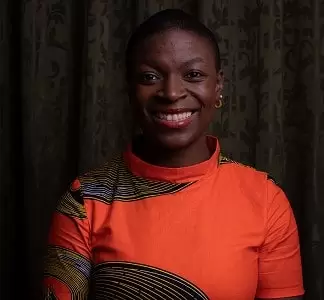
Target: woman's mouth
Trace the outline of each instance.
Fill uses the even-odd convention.
[[[191,122],[195,113],[194,111],[184,111],[182,112],[157,112],[152,114],[153,118],[154,121],[159,125],[170,128],[178,128],[178,129],[187,127]]]
[[[180,113],[158,113],[157,112],[156,117],[160,119],[165,120],[172,122],[184,121],[185,120],[189,118],[192,114],[192,112],[184,112]]]

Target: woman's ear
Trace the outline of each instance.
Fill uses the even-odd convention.
[[[216,91],[215,89],[216,95],[217,100],[220,96],[223,90],[224,86],[224,77],[223,70],[221,70],[217,72],[217,78]]]
[[[221,108],[223,105],[223,95],[222,95],[224,84],[224,80],[223,71],[221,70],[217,72],[217,80],[215,90],[215,100],[214,107],[217,109]]]

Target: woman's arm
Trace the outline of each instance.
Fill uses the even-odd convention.
[[[292,209],[283,191],[275,184],[269,180],[267,182],[267,203],[265,213],[265,230],[263,243],[259,250],[259,270],[258,287],[256,295],[256,299],[299,299],[304,293],[302,275],[299,240],[297,227]]]
[[[80,187],[80,183],[77,179],[71,186],[68,192],[64,194],[59,203],[54,214],[49,235],[47,253],[45,258],[43,287],[44,289],[44,295],[43,299],[58,299],[62,300],[69,299],[87,299],[91,268],[91,254],[89,238],[89,223]]]

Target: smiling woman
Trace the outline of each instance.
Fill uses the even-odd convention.
[[[170,28],[161,33],[154,34],[137,43],[133,48],[131,55],[133,62],[130,72],[134,73],[129,79],[131,89],[130,98],[136,109],[138,118],[141,122],[141,127],[147,140],[151,146],[155,145],[156,151],[161,151],[185,149],[190,143],[193,148],[197,147],[207,154],[203,159],[208,158],[207,144],[200,139],[212,120],[215,106],[219,100],[220,92],[223,85],[223,78],[217,70],[214,48],[208,39],[200,36],[194,32]],[[184,165],[190,165],[202,159],[194,157],[187,157],[188,161],[184,162]]]
[[[147,141],[150,141],[150,147],[155,147],[155,151],[163,151],[164,155],[156,155],[155,158],[164,156],[169,149],[180,150],[193,143],[191,149],[194,150],[199,145],[205,145],[201,149],[203,154],[202,159],[208,158],[209,154],[206,144],[201,138],[213,119],[214,111],[220,100],[220,94],[223,87],[223,77],[220,71],[220,58],[218,45],[212,33],[199,22],[195,22],[184,13],[180,19],[177,11],[168,10],[169,17],[165,18],[165,12],[156,15],[141,26],[134,34],[129,42],[126,57],[128,81],[130,88],[130,98]],[[180,162],[182,166],[197,163],[200,159],[190,155],[185,162]],[[173,152],[171,166],[179,165]]]
[[[125,153],[108,162],[102,167],[77,178],[62,198],[55,213],[50,234],[44,281],[45,293],[44,299],[158,299],[231,299],[235,300],[272,299],[301,299],[303,292],[298,233],[292,210],[284,193],[266,174],[234,162],[222,156],[217,138],[205,135],[216,109],[220,108],[222,103],[223,76],[221,70],[217,43],[211,32],[199,21],[179,10],[165,10],[153,16],[137,28],[129,42],[126,55],[129,96],[136,117],[142,129],[142,134],[136,137]]]

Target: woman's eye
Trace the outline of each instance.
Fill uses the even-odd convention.
[[[191,71],[193,72],[188,73],[185,77],[189,79],[198,79],[202,77],[202,74],[201,73],[196,71]]]
[[[148,83],[153,82],[159,79],[158,76],[152,73],[145,73],[141,75],[141,81],[145,83]]]

